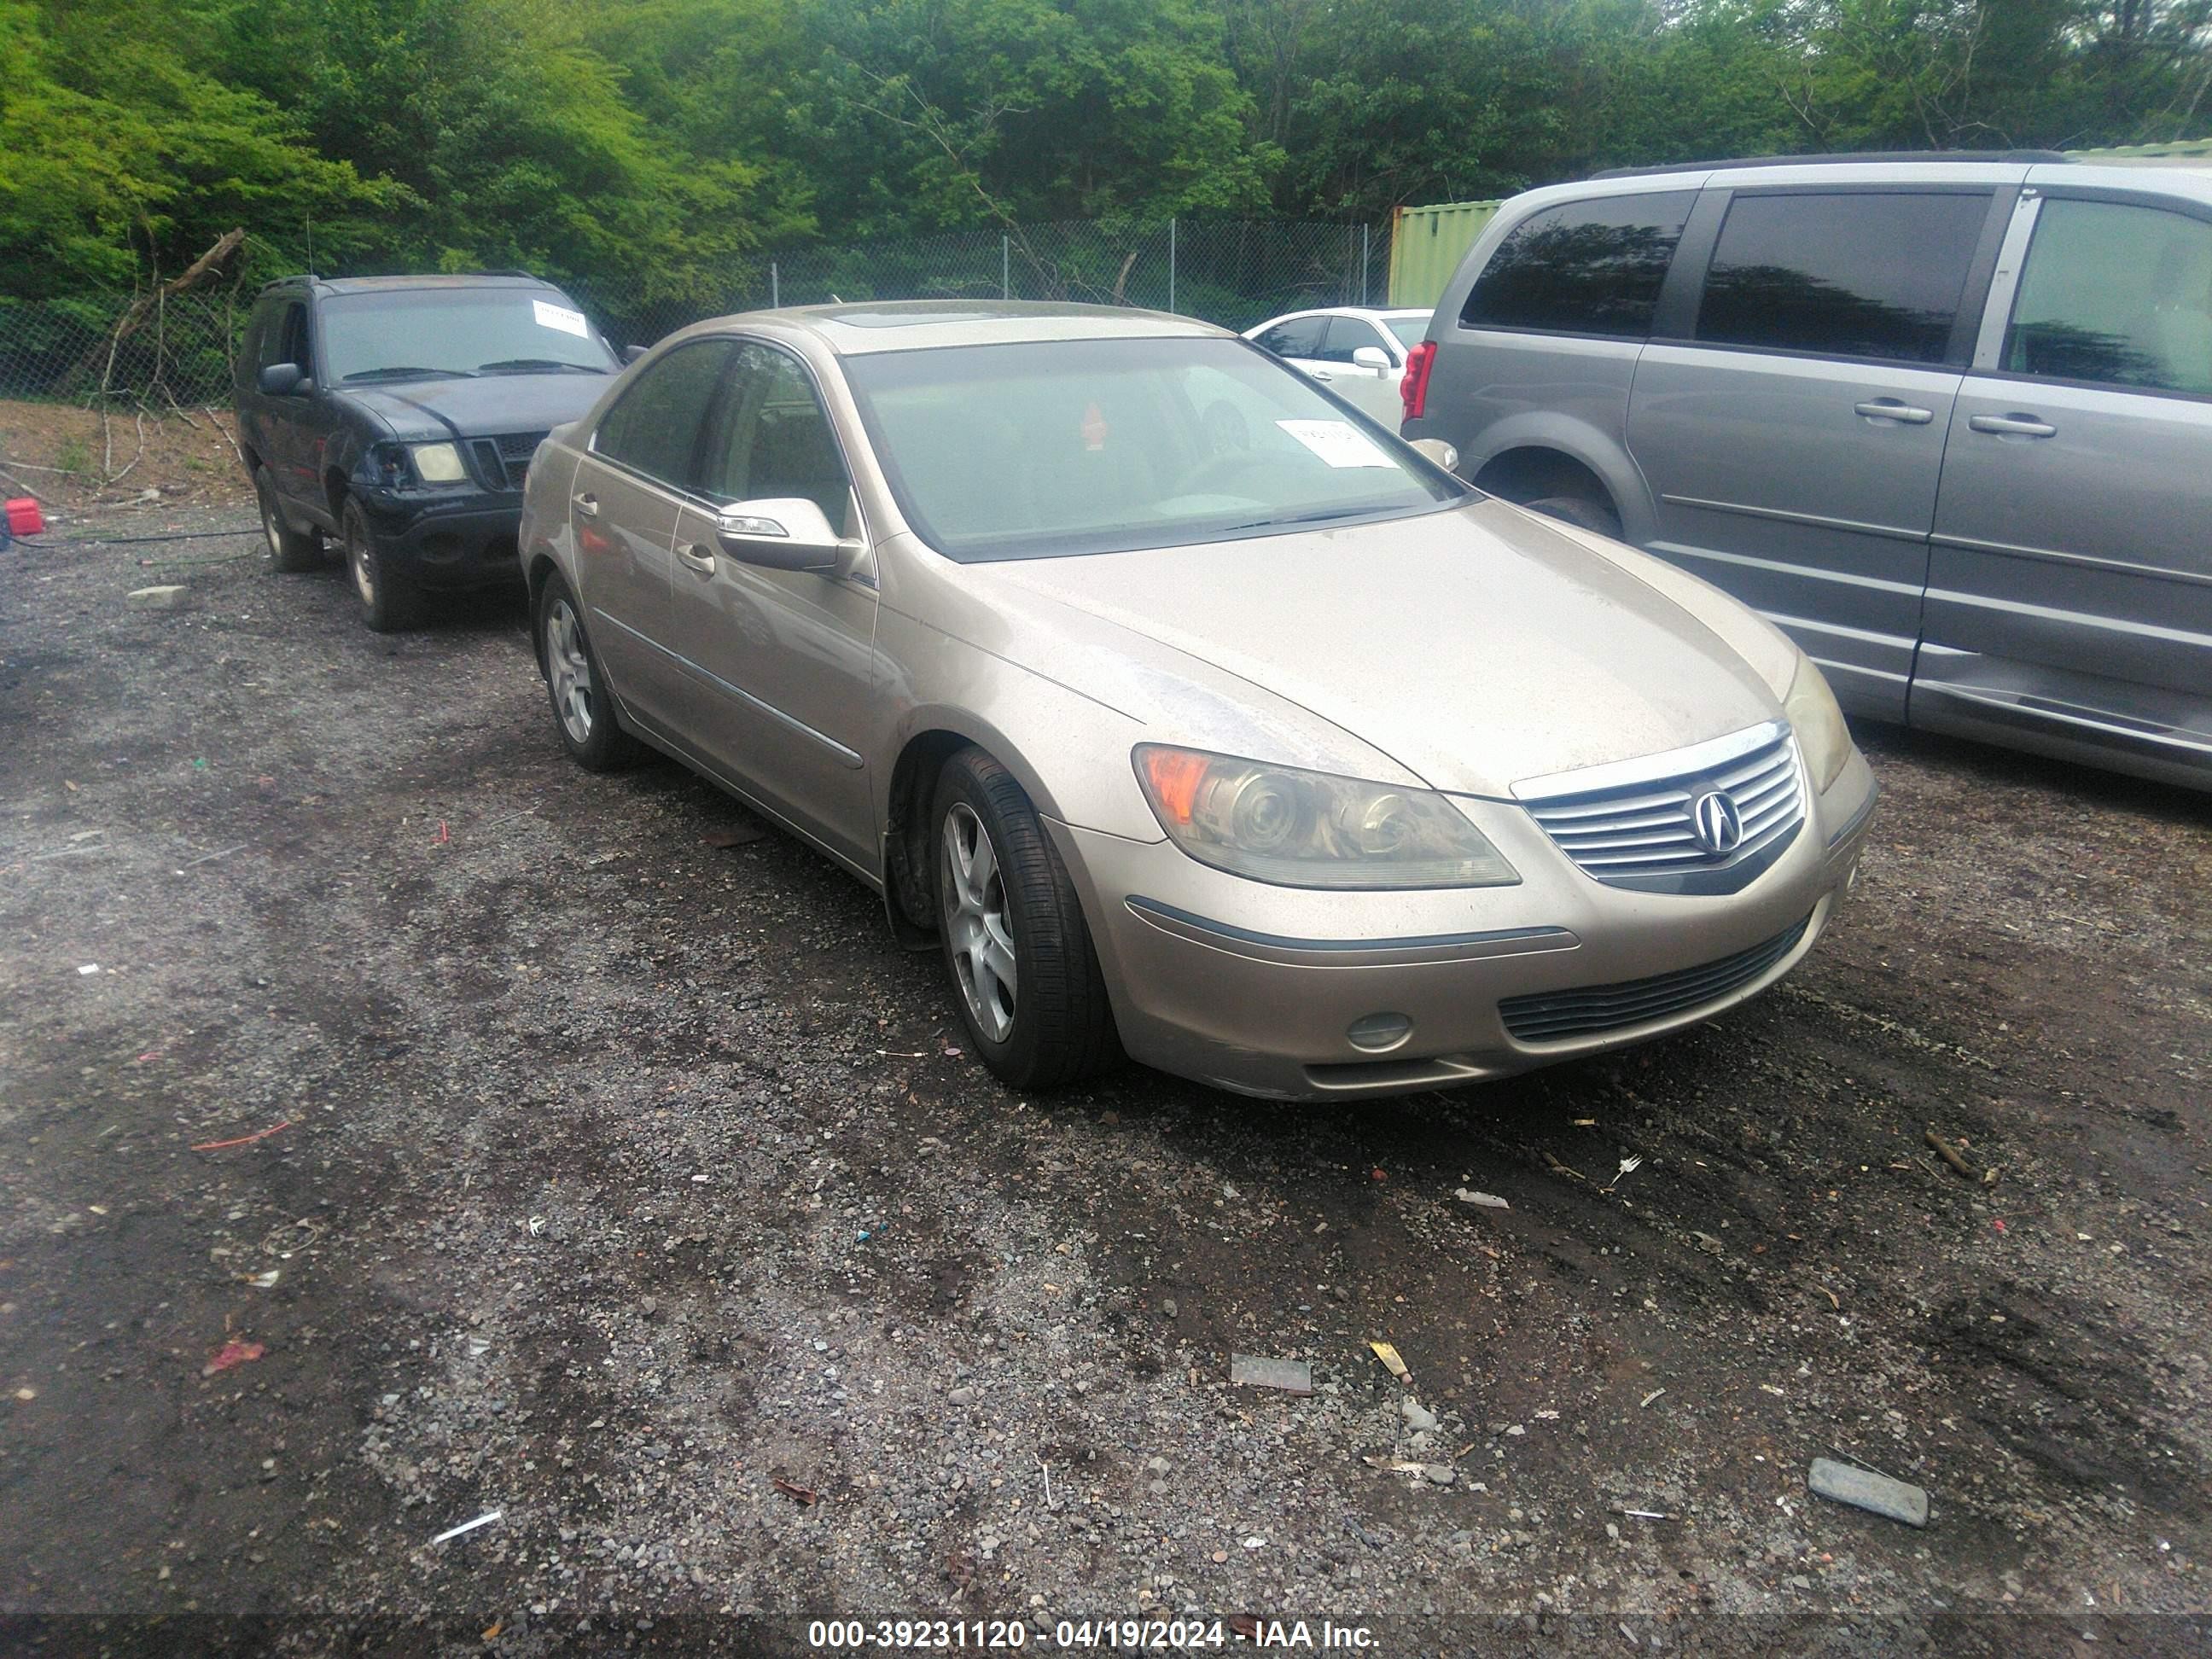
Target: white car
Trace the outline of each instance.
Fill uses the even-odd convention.
[[[1331,307],[1287,313],[1247,331],[1243,337],[1318,381],[1395,431],[1404,416],[1398,387],[1409,351],[1425,338],[1432,313],[1430,310]]]

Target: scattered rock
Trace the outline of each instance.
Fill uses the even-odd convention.
[[[126,604],[133,609],[154,611],[173,611],[183,608],[187,602],[190,589],[181,585],[159,585],[132,591],[126,596]]]

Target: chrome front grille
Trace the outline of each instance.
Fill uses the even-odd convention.
[[[1809,916],[1780,935],[1726,957],[1686,969],[1623,982],[1510,998],[1499,1002],[1500,1017],[1510,1036],[1522,1042],[1553,1042],[1650,1023],[1720,1000],[1755,979],[1788,955],[1802,939],[1811,920]]]
[[[1806,816],[1802,770],[1789,726],[1778,720],[1686,750],[1538,780],[1516,787],[1521,803],[1559,848],[1584,872],[1607,884],[1645,890],[1717,894],[1737,890],[1770,865],[1789,845]],[[1732,845],[1717,845],[1697,822],[1698,802],[1717,794],[1730,804],[1741,834]]]

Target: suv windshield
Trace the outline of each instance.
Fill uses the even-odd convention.
[[[391,380],[441,375],[512,373],[613,372],[617,366],[611,349],[562,295],[547,289],[455,288],[394,290],[329,296],[321,305],[327,374],[331,383]]]
[[[878,458],[906,517],[933,547],[961,562],[1103,552],[1186,544],[1334,521],[1403,516],[1468,498],[1467,488],[1323,394],[1303,377],[1243,341],[1185,337],[1026,343],[853,356],[843,363]]]

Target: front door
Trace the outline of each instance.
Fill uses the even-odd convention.
[[[2191,211],[2064,192],[2021,203],[2002,265],[2018,275],[2015,292],[1993,294],[1990,319],[1954,415],[1938,509],[1922,655],[1911,702],[1913,723],[1967,732],[1986,725],[2118,744],[2150,758],[2202,766],[2212,762],[2212,205]]]
[[[680,732],[688,723],[685,705],[693,691],[675,640],[672,586],[672,547],[684,503],[697,501],[706,425],[736,343],[726,338],[688,343],[646,365],[599,422],[571,483],[569,512],[580,599],[586,611],[586,626],[624,708],[662,732]]]
[[[1374,325],[1362,319],[1337,316],[1330,318],[1322,346],[1321,363],[1313,372],[1316,379],[1328,384],[1332,391],[1391,429],[1397,430],[1403,417],[1398,358]],[[1364,347],[1381,353],[1389,366],[1377,368],[1354,362],[1355,353]]]
[[[871,701],[877,587],[867,555],[848,571],[815,573],[771,569],[734,559],[717,544],[713,507],[690,507],[675,529],[674,645],[696,680],[685,740],[705,758],[841,856],[871,872],[878,866],[870,788],[862,754]],[[803,497],[819,504],[833,526],[856,538],[862,532],[839,441],[805,366],[787,351],[762,343],[739,344],[708,432],[702,494],[717,507],[744,501]]]
[[[1947,430],[1972,335],[1958,319],[1992,206],[1990,191],[1819,189],[1735,191],[1719,228],[1689,343],[1651,342],[1636,368],[1628,420],[1628,447],[1652,489],[1658,527],[1650,549],[1752,604],[1818,661],[1846,707],[1892,720],[1904,718]]]

